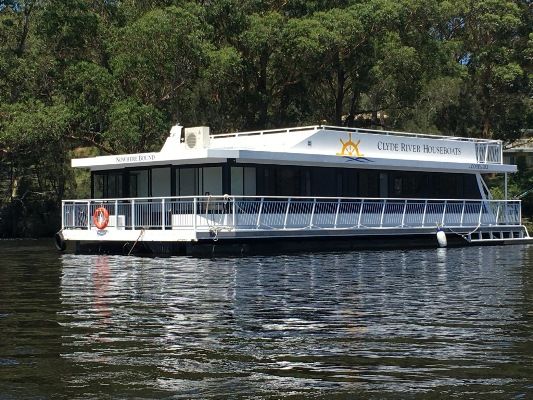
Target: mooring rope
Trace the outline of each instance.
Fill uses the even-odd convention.
[[[145,233],[145,229],[143,228],[141,228],[141,231],[137,239],[134,243],[132,247],[128,253],[128,255],[129,257],[138,242],[144,234]]]

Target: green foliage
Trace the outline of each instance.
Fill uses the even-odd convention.
[[[204,23],[200,16],[202,9],[188,4],[185,8],[172,7],[150,11],[128,25],[118,30],[110,45],[111,59],[111,68],[125,96],[133,96],[141,102],[152,105],[165,112],[167,119],[179,118],[190,124],[190,94],[198,80],[201,69],[207,65],[208,51],[213,47],[207,39],[210,32],[209,26]]]
[[[68,128],[72,115],[67,107],[62,104],[56,104],[48,106],[39,101],[26,102],[4,105],[0,110],[2,117],[0,128],[0,140],[1,146],[9,152],[20,153],[28,152],[32,153],[36,150],[41,150],[60,141]]]
[[[102,154],[157,150],[175,121],[185,125],[207,124],[215,131],[241,130],[315,123],[325,120],[332,124],[383,126],[394,129],[496,138],[511,141],[533,126],[532,73],[533,52],[532,15],[527,0],[483,0],[467,2],[460,0],[287,0],[283,1],[231,0],[192,2],[186,0],[104,1],[80,0],[23,0],[0,2],[0,189],[2,205],[15,204],[21,219],[31,215],[20,199],[38,204],[56,204],[64,196],[87,195],[82,187],[88,176],[70,171],[69,160],[73,154]],[[532,182],[516,176],[512,183],[519,192]],[[14,222],[13,234],[30,230]]]
[[[103,140],[114,143],[114,147],[117,151],[122,153],[147,151],[159,148],[163,139],[162,132],[165,132],[166,125],[161,112],[151,105],[142,104],[131,98],[115,102],[111,108],[109,117],[111,122],[108,130],[103,133]]]

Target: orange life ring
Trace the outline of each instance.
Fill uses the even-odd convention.
[[[95,210],[95,211],[93,215],[93,222],[96,227],[101,230],[105,229],[108,225],[109,221],[109,214],[108,210],[104,207],[100,207]]]

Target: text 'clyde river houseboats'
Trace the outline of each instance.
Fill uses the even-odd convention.
[[[227,251],[241,253],[269,250],[275,251],[335,248],[345,249],[371,247],[437,246],[436,231],[440,229],[450,245],[525,243],[530,237],[521,220],[521,203],[517,200],[493,200],[483,180],[483,175],[497,173],[516,173],[516,166],[502,164],[502,145],[501,141],[327,126],[312,126],[283,129],[211,135],[208,127],[183,128],[177,125],[173,127],[160,152],[74,159],[71,166],[91,169],[91,199],[62,201],[62,229],[56,238],[59,246],[72,241],[79,252],[151,252],[157,254],[189,254]]]

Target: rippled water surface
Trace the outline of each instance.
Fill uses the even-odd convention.
[[[533,247],[522,246],[398,251],[378,251],[239,258],[199,259],[180,257],[164,259],[105,256],[58,255],[49,242],[0,242],[0,399],[113,398],[491,398],[522,399],[533,398]]]

